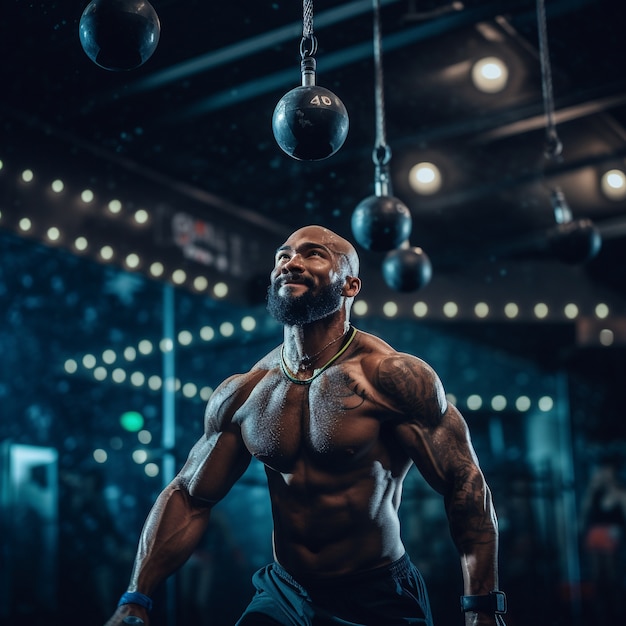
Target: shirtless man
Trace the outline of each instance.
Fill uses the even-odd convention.
[[[378,338],[355,329],[349,322],[350,307],[361,286],[358,255],[349,242],[321,226],[308,226],[293,233],[277,251],[268,294],[268,311],[284,325],[284,343],[259,361],[249,372],[228,377],[215,391],[207,405],[203,433],[180,472],[158,498],[143,527],[130,584],[108,626],[119,626],[127,616],[136,616],[148,624],[151,592],[190,557],[207,526],[212,507],[226,495],[254,457],[265,465],[272,508],[274,561],[253,576],[256,593],[237,625],[301,625],[342,624],[384,626],[404,624],[433,624],[427,596],[420,574],[407,557],[401,538],[398,514],[403,480],[413,463],[444,498],[451,534],[461,558],[466,626],[503,625],[504,594],[498,591],[497,566],[498,529],[490,492],[477,463],[464,419],[446,399],[442,385],[433,369],[419,358],[398,352]]]

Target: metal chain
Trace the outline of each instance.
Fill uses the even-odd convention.
[[[551,70],[548,46],[546,16],[545,5],[544,0],[537,0],[537,18],[538,26],[540,59],[542,82],[542,89],[546,122],[546,145],[545,154],[548,159],[555,160],[559,157],[562,151],[562,144],[559,138],[556,130],[555,111]]]
[[[303,38],[310,38],[313,33],[313,0],[303,0]]]
[[[313,0],[303,0],[303,34],[300,46],[300,53],[303,60],[306,57],[313,57],[317,51],[317,40],[313,34]]]
[[[385,109],[383,75],[382,50],[382,42],[380,12],[380,0],[373,0],[373,32],[375,79],[375,103],[376,137],[373,155],[374,164],[383,165],[388,163],[391,157],[391,152],[387,143],[385,121]]]

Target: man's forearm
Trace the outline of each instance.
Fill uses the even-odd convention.
[[[211,506],[198,506],[191,498],[188,493],[174,482],[160,494],[146,520],[140,538],[130,583],[128,589],[148,595],[164,580],[184,564],[194,551],[206,529],[210,516]]]
[[[463,575],[465,595],[475,595],[486,594],[498,588],[497,560],[498,556],[498,528],[490,491],[479,470],[471,473],[461,481],[447,499],[447,510],[452,538],[460,554]]]

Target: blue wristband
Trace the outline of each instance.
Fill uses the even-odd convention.
[[[125,592],[121,597],[118,603],[118,607],[127,604],[135,604],[139,605],[143,607],[148,611],[152,611],[152,600],[147,596],[141,593],[137,592]]]

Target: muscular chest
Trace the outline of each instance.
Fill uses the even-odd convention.
[[[372,404],[353,381],[342,372],[341,368],[333,368],[309,384],[299,385],[287,380],[280,371],[272,371],[258,384],[235,416],[241,427],[244,440],[251,453],[266,464],[281,472],[289,472],[294,464],[304,456],[319,463],[339,463],[359,456],[377,441],[379,430],[379,421],[374,414]]]

